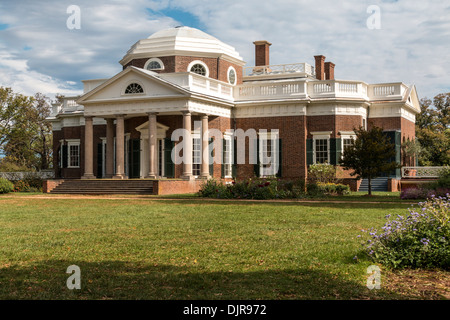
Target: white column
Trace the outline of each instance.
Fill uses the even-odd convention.
[[[156,166],[157,162],[157,128],[156,113],[148,113],[148,135],[149,157],[149,170],[148,174],[146,178],[156,179],[157,175],[157,170]]]
[[[183,174],[182,178],[188,180],[194,179],[192,172],[192,164],[193,142],[191,132],[192,128],[191,121],[191,113],[188,111],[183,111],[183,125],[184,133],[183,142],[184,146],[183,151]]]
[[[112,119],[106,119],[107,123],[106,134],[106,178],[112,178],[114,174],[114,119],[110,118]]]
[[[85,117],[85,136],[84,143],[85,147],[84,154],[84,175],[80,178],[85,179],[93,179],[97,178],[93,175],[93,123],[93,117]]]
[[[114,177],[112,178],[117,179],[126,179],[124,167],[125,162],[124,161],[125,154],[124,141],[124,115],[117,115],[116,122],[116,173]]]
[[[202,146],[202,153],[201,174],[201,178],[206,179],[210,178],[209,169],[209,147],[208,126],[208,115],[202,115],[201,118],[202,128],[201,132]]]

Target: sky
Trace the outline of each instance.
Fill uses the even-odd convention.
[[[199,29],[234,47],[250,67],[254,65],[254,40],[266,40],[272,43],[270,50],[270,64],[283,64],[305,62],[314,65],[314,55],[325,55],[327,60],[336,64],[335,75],[336,79],[364,81],[368,83],[402,82],[415,85],[420,98],[432,98],[439,93],[450,92],[450,0],[349,0],[345,1],[327,0],[147,0],[82,0],[45,0],[0,0],[0,86],[10,87],[16,92],[31,96],[39,92],[53,98],[57,93],[71,96],[83,93],[81,80],[112,77],[123,69],[119,62],[135,42],[163,29],[182,25]],[[74,11],[70,10],[74,4],[79,8],[79,20],[74,20]]]

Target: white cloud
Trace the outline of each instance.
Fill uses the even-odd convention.
[[[0,31],[0,43],[9,50],[0,51],[0,85],[16,85],[24,90],[56,92],[61,89],[81,90],[81,79],[110,77],[122,69],[118,62],[135,42],[161,29],[178,25],[183,22],[157,12],[161,10],[175,9],[184,11],[198,18],[204,31],[235,47],[250,66],[254,63],[254,48],[252,42],[256,40],[267,40],[273,43],[271,47],[271,64],[278,64],[300,62],[314,63],[313,55],[322,54],[336,64],[336,78],[361,80],[371,83],[400,81],[417,84],[419,95],[431,97],[441,92],[450,91],[450,70],[445,64],[450,58],[450,7],[442,1],[398,0],[352,0],[347,1],[321,0],[287,0],[267,1],[253,0],[239,1],[181,0],[75,1],[81,9],[81,30],[68,30],[66,26],[67,15],[66,10],[74,1],[62,0],[42,1],[22,0],[0,2],[0,21],[9,25],[8,29]],[[381,10],[381,30],[369,30],[366,25],[368,5],[378,5]]]

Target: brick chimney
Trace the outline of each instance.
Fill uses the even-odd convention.
[[[334,80],[334,74],[335,64],[331,62],[325,62],[324,66],[325,68],[325,79],[328,80]]]
[[[269,47],[271,43],[265,40],[261,40],[263,41],[257,41],[253,42],[255,46],[255,66],[265,66],[270,64],[269,61]]]
[[[319,80],[325,80],[325,59],[326,57],[322,55],[317,55],[319,56],[314,56],[315,60],[315,66],[316,78]]]

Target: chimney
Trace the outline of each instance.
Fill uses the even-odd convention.
[[[325,62],[324,66],[325,68],[325,79],[328,80],[334,80],[334,72],[335,64],[331,62]]]
[[[315,60],[315,66],[316,78],[319,80],[325,80],[325,74],[324,76],[325,70],[325,59],[326,57],[322,55],[317,55],[319,56],[314,56]]]
[[[257,41],[253,42],[255,46],[255,66],[265,66],[270,64],[269,61],[269,47],[271,44],[270,42],[263,40],[261,41]]]

